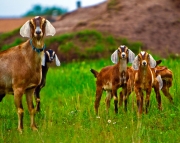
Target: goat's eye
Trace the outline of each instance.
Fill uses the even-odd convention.
[[[129,50],[127,48],[127,53],[129,53]]]

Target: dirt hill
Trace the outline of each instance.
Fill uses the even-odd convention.
[[[142,49],[146,50],[149,49],[153,52],[161,55],[166,57],[170,53],[180,53],[180,7],[180,1],[178,0],[127,0],[108,0],[108,1],[92,7],[81,8],[75,11],[68,13],[61,17],[58,21],[54,23],[57,33],[64,33],[68,32],[77,31],[88,28],[89,29],[96,29],[105,32],[110,33],[116,36],[126,37],[133,41],[140,41],[144,43],[144,47]]]

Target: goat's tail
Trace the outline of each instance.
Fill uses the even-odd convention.
[[[90,70],[93,74],[96,79],[98,75],[99,74],[96,70],[92,69],[90,69]]]

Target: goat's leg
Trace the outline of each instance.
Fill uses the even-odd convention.
[[[106,101],[106,110],[108,114],[108,112],[110,107],[110,103],[112,96],[112,91],[106,91],[106,94],[107,92],[105,103]]]
[[[97,88],[96,91],[96,97],[94,106],[97,117],[98,115],[98,111],[99,105],[101,98],[103,90],[102,88]]]
[[[118,114],[118,103],[117,90],[113,89],[112,92],[112,94],[114,98],[114,108],[116,109],[114,109],[116,114],[117,112]]]
[[[151,88],[146,90],[146,94],[145,105],[146,105],[145,108],[146,108],[145,111],[146,115],[148,112],[149,104],[151,91]]]
[[[159,84],[160,83],[156,82],[154,88],[154,90],[156,94],[156,99],[158,103],[158,109],[161,110],[162,110],[161,99],[161,97],[159,89]]]
[[[121,91],[119,95],[120,96],[119,101],[119,107],[123,105],[123,100],[124,94],[123,96],[123,91]]]
[[[26,99],[28,107],[28,108],[30,115],[31,127],[33,130],[37,130],[37,128],[35,122],[35,113],[36,111],[33,104],[33,99],[34,89],[30,89],[26,91]]]
[[[136,94],[137,103],[138,111],[138,115],[142,114],[143,102],[143,95],[141,90],[137,88],[134,88],[134,90]]]
[[[40,110],[40,90],[41,90],[39,86],[37,86],[35,90],[34,95],[36,102],[36,111],[39,112]]]
[[[23,90],[19,88],[15,88],[17,89],[14,89],[14,99],[15,105],[17,109],[18,119],[18,131],[22,132],[23,126],[23,111],[22,100]]]
[[[173,99],[169,91],[169,88],[165,85],[164,84],[162,89],[161,89],[164,95],[168,98],[171,103],[173,103]]]

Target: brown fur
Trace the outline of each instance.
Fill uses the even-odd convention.
[[[30,113],[31,127],[33,130],[37,130],[34,118],[35,113],[35,109],[33,105],[33,96],[35,88],[39,83],[40,85],[41,77],[41,56],[43,56],[43,52],[39,53],[38,53],[33,50],[29,40],[27,40],[27,41],[17,46],[11,48],[5,51],[1,52],[0,53],[0,95],[4,96],[7,92],[8,93],[14,94],[14,99],[17,110],[18,116],[18,130],[21,132],[23,128],[23,113],[22,98],[23,94],[26,94],[26,98],[29,112]],[[32,42],[34,47],[38,48],[42,48],[43,44],[44,46],[43,38],[45,31],[43,30],[41,34],[41,36],[36,37],[34,33],[31,33]],[[33,32],[36,27],[31,26],[31,32]],[[45,18],[41,18],[41,20],[44,19]]]
[[[110,66],[104,67],[99,73],[96,71],[92,69],[91,70],[91,71],[97,79],[96,84],[96,93],[95,106],[94,104],[96,115],[98,115],[98,111],[99,105],[101,98],[103,90],[107,91],[106,104],[107,113],[109,108],[111,98],[114,97],[115,114],[116,113],[118,113],[118,107],[117,105],[118,101],[117,92],[118,88],[122,87],[123,93],[126,94],[127,89],[127,81],[129,77],[128,78],[127,69],[128,54],[127,49],[128,49],[126,46],[126,49],[125,54],[126,52],[126,57],[123,59],[122,60],[121,54],[121,50],[122,49],[118,48],[118,52],[119,60],[117,64]],[[125,66],[121,66],[123,65],[124,62],[125,64]]]
[[[163,85],[162,89],[161,89],[164,95],[168,98],[170,102],[173,102],[173,99],[169,91],[169,90],[172,85],[173,76],[172,71],[167,68],[168,67],[162,66],[156,66],[155,69],[153,69],[156,75],[155,76],[161,75],[162,81],[163,81]],[[120,103],[122,103],[119,105],[122,105],[123,99],[124,101],[125,110],[127,110],[127,100],[132,91],[134,91],[134,84],[135,72],[132,67],[128,67],[127,72],[128,70],[129,78],[129,79],[127,83],[127,94],[128,95],[124,96],[121,91],[120,93],[121,97]]]
[[[143,89],[146,93],[146,98],[145,100],[146,108],[145,112],[147,113],[148,111],[150,96],[152,88],[153,86],[156,93],[156,97],[158,102],[158,108],[161,109],[161,97],[159,91],[159,83],[156,79],[156,77],[155,70],[150,68],[150,56],[146,51],[145,54],[142,55],[140,52],[138,55],[139,68],[136,72],[135,70],[134,86],[134,90],[136,94],[136,95],[138,110],[139,115],[142,114],[143,110],[143,104],[144,100],[143,93]],[[146,66],[143,66],[143,61],[146,61]]]

